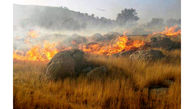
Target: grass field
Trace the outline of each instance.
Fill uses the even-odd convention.
[[[97,79],[92,81],[84,76],[80,76],[77,78],[67,78],[62,81],[54,81],[48,80],[46,76],[44,75],[46,70],[46,63],[40,62],[27,62],[22,61],[14,62],[14,69],[13,73],[14,79],[14,88],[13,86],[14,94],[14,108],[17,109],[181,109],[181,69],[180,50],[174,50],[170,51],[162,50],[166,57],[160,60],[152,62],[146,62],[138,60],[132,61],[125,57],[119,58],[114,57],[92,56],[88,56],[87,60],[95,64],[106,66],[108,69],[108,71],[111,75],[102,80],[103,79]],[[156,88],[151,90],[151,88],[154,84],[161,85],[167,84],[169,80],[174,82],[171,82],[168,88]]]

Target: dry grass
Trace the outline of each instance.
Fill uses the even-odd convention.
[[[46,64],[45,63],[31,62],[18,62],[14,63],[14,108],[17,109],[142,109],[146,108],[148,109],[152,108],[157,109],[181,109],[181,82],[180,74],[181,76],[180,61],[180,50],[168,51],[162,50],[162,52],[168,56],[164,59],[154,62],[146,62],[138,60],[136,61],[131,61],[127,58],[103,57],[99,56],[97,57],[92,56],[88,57],[88,61],[90,61],[96,64],[103,65],[107,67],[109,72],[111,75],[107,77],[105,81],[99,80],[91,81],[86,78],[82,76],[75,79],[68,78],[63,81],[58,81],[54,82],[49,80],[44,76]],[[149,86],[156,84],[164,83],[164,80],[172,80],[174,81],[169,87],[166,93],[162,95],[158,94],[154,92],[150,94]]]

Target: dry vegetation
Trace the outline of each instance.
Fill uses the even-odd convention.
[[[131,61],[126,57],[120,58],[112,57],[92,56],[88,57],[88,61],[98,64],[106,66],[111,75],[107,77],[103,80],[100,79],[92,81],[83,76],[79,76],[78,78],[67,78],[62,81],[52,81],[47,79],[44,74],[45,73],[46,63],[34,62],[14,62],[14,108],[17,109],[151,109],[181,109],[181,79],[180,56],[180,50],[176,50],[168,51],[162,50],[166,57],[158,61],[150,62],[146,62],[138,60],[136,61]],[[159,88],[154,91],[149,88],[155,84],[159,85],[163,85],[168,84],[168,80],[173,81],[168,88]]]

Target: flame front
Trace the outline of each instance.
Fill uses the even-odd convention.
[[[110,55],[121,52],[126,51],[127,51],[138,48],[144,45],[145,44],[144,41],[138,40],[129,40],[127,36],[125,35],[124,35],[117,38],[116,41],[105,42],[101,42],[89,44],[79,44],[78,47],[81,50],[87,53],[95,54],[100,55]],[[57,49],[57,47],[59,43],[51,43],[45,40],[42,46],[40,44],[32,46],[29,50],[25,52],[17,50],[16,49],[13,53],[13,58],[14,60],[31,61],[49,61],[54,55],[60,51],[67,50],[69,50],[73,48],[72,46],[65,47],[65,46],[60,49]],[[34,34],[32,34],[32,37],[36,38],[33,31],[29,32]],[[77,44],[75,41],[70,42],[74,45]],[[30,44],[28,43],[26,42],[26,44]],[[27,38],[29,38],[28,36]]]
[[[170,37],[170,36],[174,36],[175,37],[181,34],[181,30],[180,29],[176,31],[176,29],[179,27],[176,25],[169,28],[167,26],[164,31],[160,32],[155,32],[152,34],[159,34],[157,33],[162,34],[163,34]]]
[[[102,55],[102,54],[105,55],[110,55],[125,51],[127,51],[141,47],[145,44],[144,41],[138,40],[133,40],[135,41],[129,40],[128,41],[128,37],[125,35],[118,37],[117,41],[115,42],[117,43],[112,44],[108,44],[106,45],[105,43],[105,45],[97,43],[86,45],[81,46],[80,49],[83,50],[83,51],[88,53]]]
[[[36,45],[34,46],[24,54],[23,51],[21,54],[21,51],[14,51],[13,56],[14,59],[18,60],[37,61],[47,61],[51,59],[58,51],[56,48],[56,43],[50,43],[46,41],[44,41],[44,44],[42,48],[40,45]]]

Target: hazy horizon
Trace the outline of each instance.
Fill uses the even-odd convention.
[[[181,4],[180,6],[181,1],[179,0],[170,0],[166,1],[162,0],[151,0],[147,1],[143,0],[132,0],[128,1],[124,0],[117,1],[119,0],[105,0],[107,1],[99,0],[82,0],[82,2],[79,2],[75,0],[54,0],[50,1],[42,0],[27,0],[29,1],[21,0],[15,0],[14,3],[15,4],[26,5],[34,5],[47,6],[62,7],[66,7],[71,10],[83,13],[93,14],[96,16],[101,17],[105,17],[111,19],[116,19],[117,14],[123,9],[126,8],[133,8],[137,10],[138,15],[141,19],[140,18],[140,22],[145,22],[149,21],[153,18],[161,18],[165,19],[174,18],[178,19],[181,18]]]

